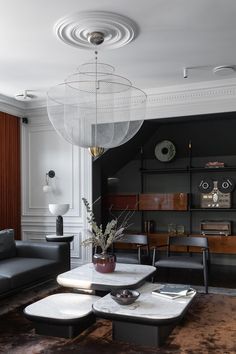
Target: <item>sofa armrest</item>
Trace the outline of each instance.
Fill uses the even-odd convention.
[[[43,242],[39,242],[21,241],[17,240],[16,243],[16,256],[21,257],[36,258],[40,258],[54,260],[60,262],[67,262],[69,265],[69,249],[70,245],[67,243],[57,242],[49,243]]]

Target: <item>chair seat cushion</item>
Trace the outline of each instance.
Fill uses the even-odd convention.
[[[47,276],[51,273],[54,273],[58,267],[58,263],[54,261],[46,259],[32,258],[14,257],[9,259],[1,260],[0,266],[0,274],[4,277],[8,278],[11,284],[11,288],[19,287],[38,280]]]
[[[1,293],[7,292],[7,291],[11,290],[11,286],[9,278],[3,277],[4,276],[0,276],[0,285]]]
[[[154,263],[156,267],[175,268],[184,268],[189,269],[187,268],[194,269],[203,269],[202,258],[198,257],[192,257],[177,256],[173,256],[169,257],[162,257]]]
[[[137,264],[139,264],[138,257],[137,259],[137,254],[131,253],[126,253],[118,252],[120,253],[116,253],[116,262],[119,263]]]

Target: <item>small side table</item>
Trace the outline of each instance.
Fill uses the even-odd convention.
[[[74,235],[72,234],[65,234],[61,236],[56,235],[54,234],[50,234],[45,236],[47,242],[66,242],[68,244],[69,254],[69,260],[71,264],[70,244],[70,242],[72,242],[74,238]]]
[[[24,315],[33,322],[37,334],[68,338],[72,338],[76,336],[86,329],[95,322],[96,318],[92,311],[92,304],[100,298],[95,295],[67,293],[56,294],[50,295],[28,306],[24,310]]]

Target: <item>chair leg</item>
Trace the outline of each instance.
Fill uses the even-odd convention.
[[[205,289],[205,293],[208,294],[208,272],[206,267],[205,266],[203,270],[204,276],[204,281]]]
[[[152,276],[151,277],[151,283],[155,283],[156,278],[157,268],[156,270]]]

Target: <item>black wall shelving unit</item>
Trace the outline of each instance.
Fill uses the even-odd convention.
[[[216,181],[220,176],[231,177],[236,183],[236,141],[235,137],[236,125],[236,112],[219,114],[160,120],[145,121],[144,136],[141,129],[138,136],[133,138],[131,143],[110,151],[109,155],[104,155],[101,160],[96,162],[101,164],[102,187],[101,194],[105,195],[111,193],[106,182],[107,177],[116,177],[119,181],[115,189],[115,193],[120,194],[159,193],[174,193],[181,192],[189,194],[188,211],[135,211],[132,228],[136,231],[141,231],[145,220],[154,220],[156,225],[155,230],[156,235],[167,232],[168,223],[183,224],[188,234],[200,234],[200,222],[207,219],[212,220],[232,220],[232,233],[236,236],[236,188],[232,194],[232,205],[231,209],[220,208],[204,209],[200,207],[200,193],[197,188],[200,178],[209,177]],[[154,153],[156,144],[164,140],[171,140],[176,147],[176,156],[172,161],[165,163],[158,162]],[[225,168],[206,168],[205,164],[210,161],[225,161]],[[132,145],[132,154],[128,152]],[[102,217],[101,222],[107,221]],[[188,145],[191,140],[191,146]]]
[[[177,213],[185,213],[185,218],[188,211],[188,229],[186,230],[187,234],[201,233],[199,228],[199,230],[193,229],[192,225],[192,221],[193,213],[198,212],[206,213],[205,218],[208,219],[207,213],[217,212],[216,219],[218,219],[220,213],[223,213],[223,219],[228,219],[226,214],[236,211],[236,197],[232,198],[233,200],[233,204],[231,208],[221,208],[217,207],[213,208],[201,208],[199,204],[200,202],[196,203],[196,196],[193,201],[193,186],[196,192],[196,180],[193,184],[193,179],[195,174],[201,173],[208,174],[213,176],[226,175],[228,178],[230,173],[236,172],[236,166],[229,166],[214,168],[213,166],[212,168],[201,166],[193,166],[194,159],[192,157],[192,145],[189,141],[188,148],[188,157],[186,160],[186,167],[177,167],[155,168],[144,168],[145,163],[143,158],[141,155],[141,166],[140,170],[141,182],[141,193],[150,193],[154,192],[150,190],[146,190],[144,186],[145,184],[144,177],[150,175],[156,175],[156,180],[158,184],[158,175],[171,175],[179,175],[175,178],[181,178],[182,173],[183,174],[188,176],[188,183],[189,187],[187,192],[188,194],[188,210],[186,211],[172,210],[174,211],[162,210],[158,210],[155,212],[160,213],[174,212]],[[141,231],[144,231],[143,224],[144,226],[145,216],[148,212],[142,211],[141,214],[142,226]],[[234,233],[236,233],[236,218],[235,223],[233,230]],[[236,196],[236,190],[231,194]],[[178,192],[182,192],[180,189]],[[169,163],[167,166],[171,165]],[[164,230],[160,230],[163,232]]]

